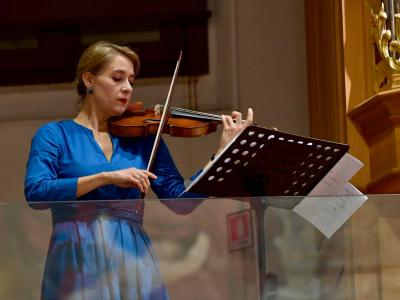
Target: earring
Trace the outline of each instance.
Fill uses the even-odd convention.
[[[87,94],[93,94],[94,92],[94,88],[92,87],[88,87],[87,90]]]

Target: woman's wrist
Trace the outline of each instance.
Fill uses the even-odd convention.
[[[107,185],[112,184],[112,182],[111,173],[109,172],[101,172],[99,175],[99,179],[98,179],[101,186],[103,185]]]
[[[110,172],[102,172],[96,174],[80,177],[78,179],[77,186],[77,190],[76,197],[79,197],[96,189],[102,186],[106,185],[111,184],[111,179]]]
[[[225,148],[223,147],[222,147],[218,148],[219,149],[215,152],[215,156],[216,156]]]

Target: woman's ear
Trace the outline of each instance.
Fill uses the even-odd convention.
[[[92,73],[90,72],[84,72],[82,75],[82,79],[86,87],[86,88],[93,87],[94,81],[94,77]]]

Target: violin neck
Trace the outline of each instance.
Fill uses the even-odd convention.
[[[178,117],[182,117],[196,119],[207,121],[214,121],[221,122],[222,120],[221,116],[213,114],[195,111],[181,108],[174,107],[170,107],[170,114],[173,116]],[[155,111],[157,114],[161,114],[164,107],[163,105],[156,105]]]

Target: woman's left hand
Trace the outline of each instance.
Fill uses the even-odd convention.
[[[223,130],[220,141],[220,147],[217,153],[223,149],[233,138],[241,132],[247,127],[253,123],[253,112],[252,108],[249,108],[247,114],[246,120],[242,122],[242,113],[235,111],[232,112],[231,116],[226,115],[222,115]]]

